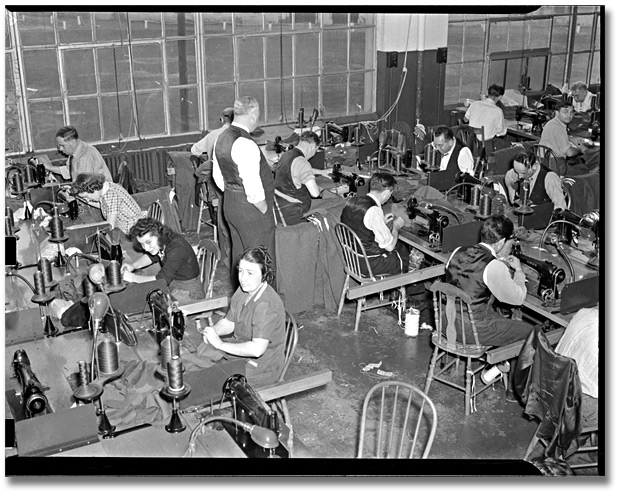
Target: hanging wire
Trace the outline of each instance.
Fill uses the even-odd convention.
[[[138,140],[140,143],[140,150],[142,150],[142,141],[140,127],[140,123],[138,105],[136,90],[135,76],[133,68],[133,52],[132,47],[131,26],[130,21],[129,12],[126,12],[127,17],[126,18],[127,26],[128,30],[127,34],[128,38],[129,58],[130,68],[130,73],[132,82],[134,98],[135,103],[134,107],[136,114],[136,121],[135,123]]]

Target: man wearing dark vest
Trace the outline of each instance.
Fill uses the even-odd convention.
[[[359,237],[366,251],[373,274],[397,274],[408,271],[409,261],[409,255],[406,245],[398,240],[399,231],[404,225],[404,220],[400,217],[394,219],[390,231],[381,206],[391,198],[397,180],[388,172],[377,172],[372,175],[369,186],[370,190],[366,196],[357,196],[348,199],[341,215],[341,222],[353,229]],[[365,266],[362,262],[362,270],[365,274]]]
[[[275,189],[276,201],[286,225],[294,225],[303,222],[303,216],[310,208],[312,198],[317,198],[321,191],[318,186],[311,166],[308,160],[314,156],[320,144],[320,138],[312,131],[306,131],[301,134],[298,145],[281,156],[277,164],[275,174]]]
[[[512,247],[513,224],[505,215],[493,215],[485,220],[481,230],[481,242],[473,246],[456,248],[446,265],[445,281],[460,288],[469,294],[473,300],[472,309],[480,344],[491,346],[501,346],[526,338],[534,327],[522,321],[503,317],[493,307],[495,300],[515,306],[522,306],[527,294],[525,282],[526,278],[522,270],[520,261],[510,254]],[[510,387],[506,393],[507,398],[515,401]],[[468,323],[465,330],[471,329]]]
[[[448,126],[440,126],[435,129],[433,144],[436,150],[441,153],[440,170],[442,171],[446,170],[451,172],[455,175],[462,172],[474,175],[474,160],[470,149],[464,145],[465,144],[455,137],[453,132]]]
[[[231,278],[235,287],[237,276],[235,272],[238,259],[245,249],[264,245],[272,258],[274,270],[276,261],[275,246],[275,222],[273,213],[274,193],[273,173],[261,151],[250,135],[258,126],[260,111],[258,102],[254,97],[244,96],[234,102],[234,121],[225,131],[220,134],[214,146],[213,157],[213,178],[218,187],[223,191],[223,212],[230,229],[232,244]]]
[[[507,172],[504,179],[510,203],[513,203],[523,195],[523,182],[529,181],[529,200],[535,205],[553,202],[556,208],[563,209],[567,208],[560,178],[556,173],[543,166],[538,162],[534,153],[521,152],[514,157],[513,162],[513,168]]]

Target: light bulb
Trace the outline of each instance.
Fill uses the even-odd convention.
[[[90,315],[93,320],[96,324],[101,323],[108,310],[110,305],[108,296],[101,292],[95,292],[90,296],[89,301],[89,307]]]

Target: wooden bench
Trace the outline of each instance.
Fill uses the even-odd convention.
[[[518,356],[525,341],[524,339],[504,346],[496,347],[486,352],[486,359],[489,364],[496,364],[513,358]],[[558,328],[545,333],[552,346],[555,346],[559,341],[564,332],[564,328]]]

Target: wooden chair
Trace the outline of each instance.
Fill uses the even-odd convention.
[[[433,296],[436,329],[431,336],[434,349],[426,379],[424,393],[429,392],[432,381],[436,380],[465,393],[465,414],[469,415],[471,410],[475,411],[475,396],[491,386],[485,384],[480,390],[475,390],[475,375],[485,367],[484,363],[474,368],[472,361],[484,362],[485,355],[489,347],[480,344],[471,305],[472,301],[471,297],[461,289],[453,285],[441,282],[437,282],[429,286]],[[460,359],[465,359],[465,385],[443,375],[454,365],[458,372],[458,363]],[[437,363],[444,357],[453,359],[435,373]],[[471,327],[471,334],[467,337],[465,329],[468,323]],[[507,384],[508,375],[504,374],[504,383]],[[457,338],[457,332],[460,336],[460,342]]]
[[[295,352],[298,340],[298,326],[295,317],[286,310],[285,327],[286,336],[285,341],[285,360],[283,368],[279,378],[277,382],[282,382],[291,363]],[[274,403],[281,412],[286,423],[292,426],[288,407],[285,398],[280,398],[274,402]]]
[[[200,228],[203,223],[213,228],[213,235],[215,243],[218,244],[217,223],[213,221],[211,214],[211,206],[215,209],[219,206],[219,199],[215,198],[211,204],[209,201],[207,183],[201,183],[200,192],[199,196],[200,202],[196,232],[200,233]],[[209,214],[209,218],[205,220],[202,213],[206,210]],[[217,211],[213,213],[217,215]]]
[[[553,171],[561,177],[565,176],[568,168],[568,166],[565,159],[561,158],[550,148],[546,146],[538,144],[531,145],[531,150],[536,156],[538,163]]]
[[[157,220],[163,224],[165,221],[162,207],[159,201],[155,201],[148,206],[147,213],[147,217]]]
[[[474,158],[484,158],[484,160],[488,160],[494,152],[492,140],[485,140],[485,135],[484,126],[477,128],[466,125],[460,125],[455,132],[455,137],[461,140],[471,151]]]
[[[200,267],[200,278],[206,293],[206,298],[212,297],[214,280],[217,267],[221,259],[221,253],[217,244],[212,239],[203,239],[199,241],[197,257]]]
[[[367,393],[363,404],[357,458],[369,457],[378,458],[427,458],[434,440],[437,424],[437,415],[435,407],[430,398],[420,390],[411,384],[397,381],[385,381],[377,384]]]
[[[344,257],[344,268],[346,276],[340,298],[337,316],[340,316],[344,305],[345,298],[351,286],[351,279],[360,284],[366,284],[375,282],[384,276],[375,276],[372,272],[365,249],[360,239],[354,231],[348,226],[342,223],[337,223],[335,227],[335,232],[342,249]],[[390,305],[391,301],[385,301],[380,297],[380,301],[371,305],[366,305],[366,296],[357,298],[357,306],[355,322],[355,331],[358,330],[361,313],[363,311],[380,307]],[[405,299],[405,285],[399,286],[401,299]],[[362,273],[362,265],[364,265],[368,274]]]

